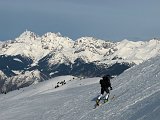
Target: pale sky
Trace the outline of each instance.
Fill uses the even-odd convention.
[[[47,32],[60,32],[64,36],[70,37],[71,39],[75,40],[80,37],[85,36],[91,36],[102,39],[115,41],[119,41],[124,39],[135,40],[133,41],[142,40],[148,40],[156,37],[160,38],[160,0],[0,0],[0,40],[5,40],[14,39],[27,29],[39,35],[42,35]]]

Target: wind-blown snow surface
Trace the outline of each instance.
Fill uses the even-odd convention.
[[[145,62],[126,71],[118,77],[111,80],[113,89],[110,94],[110,98],[115,95],[114,99],[96,109],[94,109],[95,100],[100,91],[100,86],[98,82],[100,78],[89,78],[85,79],[73,78],[73,76],[68,76],[58,77],[51,80],[34,85],[30,86],[30,87],[11,92],[5,95],[0,95],[0,112],[1,120],[97,120],[156,120],[160,120],[160,79],[160,67],[159,69],[160,61],[160,57],[156,57]],[[58,81],[61,81],[65,79],[67,84],[55,89],[54,87]]]

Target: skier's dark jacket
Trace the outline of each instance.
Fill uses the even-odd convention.
[[[110,87],[112,89],[109,76],[104,76],[103,79],[100,80],[101,87],[104,88],[109,88]]]

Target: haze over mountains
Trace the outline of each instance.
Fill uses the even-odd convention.
[[[124,71],[134,65],[139,64],[155,56],[159,55],[160,51],[160,41],[157,39],[153,39],[145,42],[141,41],[134,42],[128,40],[124,40],[120,42],[113,42],[105,40],[102,40],[91,37],[82,37],[76,40],[75,41],[67,37],[62,36],[60,33],[53,33],[49,32],[42,36],[39,36],[34,33],[29,31],[25,31],[16,39],[0,43],[0,63],[4,63],[0,65],[0,90],[3,91],[7,89],[7,91],[15,90],[15,89],[38,83],[38,82],[50,79],[50,78],[62,75],[72,75],[82,77],[88,77],[101,76],[105,74],[118,75]]]

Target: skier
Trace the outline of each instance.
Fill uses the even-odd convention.
[[[105,77],[104,75],[100,81],[101,87],[101,93],[97,100],[96,99],[96,104],[99,105],[99,103],[104,93],[105,91],[106,93],[104,103],[107,102],[108,102],[109,94],[110,93],[109,89],[109,87],[111,91],[112,89],[110,81],[110,75],[106,75]]]

